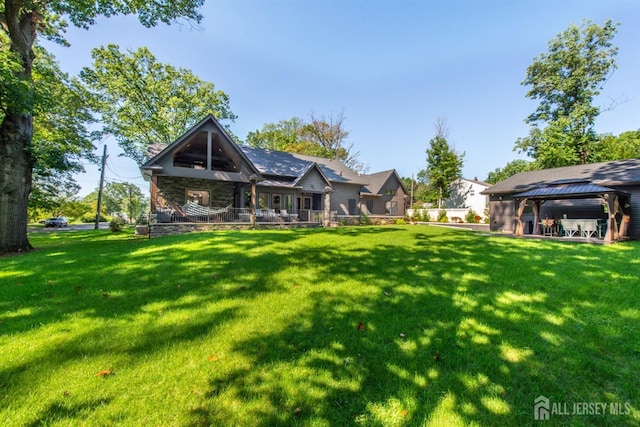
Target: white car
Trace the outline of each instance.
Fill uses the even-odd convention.
[[[54,217],[50,218],[47,218],[44,223],[45,227],[64,227],[68,226],[68,221],[66,217]]]

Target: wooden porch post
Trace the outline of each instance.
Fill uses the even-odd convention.
[[[518,236],[522,236],[524,235],[524,231],[523,224],[521,218],[524,212],[528,198],[523,198],[525,199],[522,199],[518,208],[516,219],[516,226],[515,235]]]
[[[251,183],[251,190],[250,211],[250,221],[251,227],[255,227],[256,219],[256,180],[252,178]]]
[[[157,176],[153,174],[152,174],[151,178],[150,189],[150,208],[151,212],[156,212],[157,204]]]

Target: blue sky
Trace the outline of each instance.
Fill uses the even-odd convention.
[[[607,18],[621,23],[613,44],[619,47],[618,66],[594,104],[605,107],[615,100],[624,102],[599,116],[596,126],[597,133],[619,133],[640,128],[640,3],[636,0],[476,0],[393,1],[389,0],[207,0],[202,10],[204,20],[196,31],[183,24],[144,29],[134,17],[101,18],[88,31],[69,27],[67,35],[71,48],[45,44],[56,56],[62,69],[73,75],[91,63],[90,49],[113,42],[130,51],[146,45],[159,61],[190,70],[230,96],[230,107],[238,117],[231,130],[242,139],[266,123],[285,119],[343,113],[349,138],[370,173],[395,168],[401,176],[411,176],[426,166],[426,149],[434,133],[434,123],[439,116],[448,122],[450,143],[460,152],[465,152],[463,176],[484,179],[489,172],[520,156],[512,149],[517,138],[527,136],[529,127],[523,121],[538,105],[525,97],[527,88],[521,85],[527,68],[536,56],[547,51],[548,41],[573,23],[580,24],[583,18],[602,24]],[[122,157],[114,139],[96,143],[98,155],[106,142],[110,155],[106,172],[107,180],[135,182],[146,192],[148,188],[134,162]],[[87,173],[76,176],[84,195],[97,187],[99,178],[98,166],[86,165]]]

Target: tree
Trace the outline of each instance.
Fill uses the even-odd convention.
[[[609,76],[616,67],[615,58],[618,49],[611,42],[617,31],[617,24],[609,20],[601,26],[586,20],[580,27],[573,24],[549,42],[549,51],[535,58],[533,64],[527,68],[526,77],[522,84],[531,87],[526,96],[532,99],[541,101],[538,107],[525,121],[532,126],[529,137],[517,140],[516,149],[527,153],[543,168],[588,163],[593,161],[593,151],[597,138],[594,129],[595,120],[601,109],[593,105],[593,100],[599,93]]]
[[[609,161],[623,159],[640,158],[640,130],[628,131],[623,133],[618,136],[608,135],[600,135],[595,151],[595,155],[596,161]]]
[[[106,185],[103,191],[103,205],[108,214],[115,212],[125,213],[131,221],[143,214],[147,205],[145,198],[141,190],[136,186],[130,183],[123,183],[111,182]]]
[[[67,0],[51,1],[5,0],[0,3],[0,25],[3,35],[0,39],[0,76],[2,83],[0,98],[0,108],[2,115],[0,126],[0,221],[0,253],[19,252],[32,249],[27,236],[27,207],[32,185],[33,169],[35,163],[33,142],[34,122],[34,109],[39,88],[33,78],[33,62],[36,56],[34,45],[38,35],[60,43],[66,43],[62,35],[67,24],[62,17],[66,16],[76,26],[88,28],[99,15],[110,16],[118,14],[137,14],[139,21],[146,27],[154,26],[159,22],[170,23],[181,17],[198,23],[202,18],[198,10],[205,0],[159,0],[152,2],[137,0],[89,0],[80,2]]]
[[[413,193],[413,200],[408,201],[410,206],[414,203],[418,201],[423,201],[424,197],[423,197],[426,190],[426,185],[419,178],[415,180],[413,176],[411,177],[401,177],[401,181],[407,190],[408,191]]]
[[[430,141],[430,147],[426,150],[427,156],[427,168],[419,173],[418,177],[423,179],[426,183],[427,188],[427,192],[425,196],[427,202],[436,202],[439,210],[442,206],[442,201],[450,196],[450,186],[452,182],[461,177],[461,172],[465,153],[457,154],[455,150],[449,146],[447,140],[448,130],[445,119],[438,118],[435,124],[436,135]]]
[[[303,120],[298,117],[294,117],[288,120],[282,120],[276,123],[268,123],[264,124],[262,129],[247,133],[246,141],[247,145],[255,147],[278,151],[293,152],[299,143],[301,131],[304,124]]]
[[[92,141],[95,137],[86,127],[95,121],[85,102],[87,96],[83,87],[60,70],[53,56],[40,47],[36,47],[37,56],[33,64],[33,81],[37,88],[33,114],[34,120],[32,145],[34,161],[32,187],[28,205],[29,209],[41,208],[49,211],[54,216],[62,215],[60,206],[78,192],[79,187],[71,174],[84,171],[81,159],[95,160],[92,152],[94,148]]]
[[[229,98],[227,94],[215,88],[213,83],[202,81],[189,70],[158,62],[149,50],[143,46],[136,51],[121,52],[118,46],[113,44],[92,50],[93,64],[91,68],[84,68],[80,74],[82,80],[91,89],[94,108],[100,115],[105,126],[104,131],[114,136],[126,155],[141,165],[147,160],[147,151],[150,144],[169,145],[190,127],[210,113],[222,122],[226,120],[233,121],[236,117],[229,108]]]
[[[101,208],[101,215],[106,216],[115,213],[123,213],[127,215],[130,221],[133,221],[148,211],[149,202],[142,192],[136,185],[126,182],[109,182],[103,188]],[[92,212],[95,216],[97,205],[99,188],[96,189],[84,197],[82,201],[94,207]]]
[[[287,120],[282,120],[277,123],[266,123],[261,130],[248,133],[246,140],[247,145],[257,147],[320,157],[340,159],[347,166],[362,173],[366,169],[365,165],[358,161],[359,152],[353,152],[354,145],[346,141],[349,135],[349,131],[345,130],[344,125],[345,118],[343,114],[317,117],[311,113],[308,123],[297,117]]]
[[[502,168],[497,168],[493,171],[488,173],[488,175],[485,181],[490,184],[495,184],[508,178],[518,173],[534,169],[535,168],[535,164],[522,159],[517,159],[508,163]]]

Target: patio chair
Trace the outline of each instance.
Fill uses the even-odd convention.
[[[581,222],[580,226],[581,234],[584,237],[588,238],[595,237],[599,232],[598,223],[596,219],[586,219]]]

